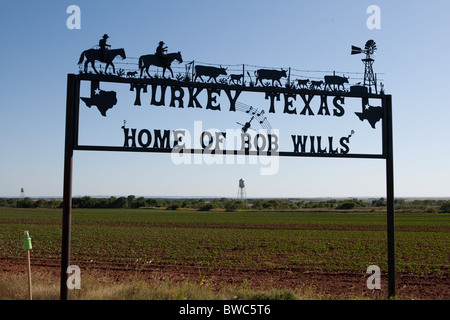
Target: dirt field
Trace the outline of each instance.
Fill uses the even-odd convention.
[[[187,281],[193,284],[206,285],[210,288],[239,287],[243,285],[252,290],[290,289],[301,296],[304,291],[312,292],[319,299],[386,299],[388,294],[386,251],[385,217],[383,213],[303,212],[218,212],[122,209],[86,209],[76,211],[73,218],[71,264],[80,266],[82,279],[112,283],[128,280],[132,277],[148,281],[168,281],[173,285]],[[448,273],[449,216],[444,214],[405,213],[396,215],[396,291],[398,300],[448,300],[450,296]],[[26,273],[21,237],[23,230],[31,230],[33,240],[32,273],[49,275],[58,286],[60,281],[61,219],[59,210],[19,209],[4,208],[0,213],[0,275]],[[379,265],[382,271],[381,290],[368,290],[366,268],[373,264]]]
[[[188,280],[200,283],[200,278],[211,286],[219,288],[223,284],[239,285],[245,282],[255,289],[297,289],[307,287],[311,287],[317,295],[325,299],[387,299],[387,275],[382,275],[380,290],[370,290],[366,288],[367,274],[357,274],[348,272],[324,272],[295,269],[283,270],[274,270],[223,268],[209,268],[178,266],[167,266],[147,265],[138,267],[126,264],[96,263],[74,261],[70,263],[80,266],[83,275],[106,278],[112,282],[119,282],[138,274],[140,278],[150,281],[151,279],[168,280],[176,283]],[[421,276],[397,273],[396,282],[397,299],[408,300],[448,300],[450,296],[448,273],[442,276],[430,275]],[[32,262],[32,271],[36,273],[45,273],[55,277],[55,281],[59,281],[60,268],[59,261],[39,260]],[[1,272],[18,274],[26,271],[23,262],[19,259],[0,259]]]

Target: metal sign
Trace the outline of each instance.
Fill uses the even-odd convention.
[[[286,156],[295,157],[367,158],[386,160],[388,221],[389,295],[395,295],[395,275],[393,213],[393,173],[391,95],[385,94],[383,84],[378,82],[373,67],[376,44],[372,39],[368,41],[363,49],[352,45],[351,54],[364,54],[364,80],[357,83],[344,74],[330,72],[312,77],[299,77],[298,70],[290,68],[270,68],[247,65],[231,66],[218,66],[192,61],[184,62],[181,52],[169,53],[161,40],[154,53],[134,58],[127,57],[124,49],[108,49],[106,34],[99,42],[99,47],[83,51],[78,62],[80,66],[79,74],[68,74],[66,126],[63,237],[63,254],[61,274],[61,299],[67,299],[66,272],[70,255],[70,227],[73,150],[84,150],[171,153],[172,160],[190,164],[192,155],[210,156],[217,162],[220,156],[250,155],[270,157]],[[120,64],[118,57],[132,61]],[[100,138],[97,133],[100,127],[103,133]],[[114,63],[127,66],[117,68]]]
[[[385,156],[380,142],[367,153],[368,144],[367,137],[372,140],[382,136],[383,102],[390,97],[386,95],[362,95],[354,92],[361,91],[362,86],[353,86],[350,91],[306,89],[272,86],[257,86],[253,87],[205,82],[188,82],[172,79],[146,78],[132,79],[103,75],[81,74],[76,76],[86,93],[81,99],[81,105],[77,111],[81,121],[89,119],[78,128],[80,136],[74,148],[80,150],[99,150],[156,152],[211,153],[259,155],[381,158]],[[90,140],[98,127],[102,127],[106,140],[99,145],[93,145]],[[217,130],[194,132],[195,121]],[[354,147],[353,136],[358,136]],[[346,79],[338,76],[330,76],[336,79]]]

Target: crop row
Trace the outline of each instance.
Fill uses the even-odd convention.
[[[377,228],[372,229],[360,226],[380,226],[380,222],[385,221],[383,217],[339,213],[321,216],[279,213],[251,217],[246,213],[230,213],[222,214],[187,212],[141,212],[128,216],[114,212],[84,211],[73,215],[71,256],[75,260],[105,263],[123,263],[223,267],[268,268],[294,268],[337,271],[348,270],[364,271],[369,265],[376,264],[383,270],[387,270],[387,247],[385,230]],[[450,236],[448,230],[449,215],[436,215],[439,224],[434,231],[421,231],[420,226],[425,225],[432,226],[428,220],[419,225],[414,220],[414,215],[408,216],[404,223],[417,227],[417,231],[396,231],[397,270],[401,272],[426,273],[444,273],[448,269]],[[23,256],[21,237],[23,230],[29,230],[33,240],[33,257],[45,259],[59,259],[61,248],[61,236],[60,215],[50,212],[33,212],[34,218],[29,211],[8,213],[0,211],[0,258],[11,258]],[[340,229],[332,228],[337,224],[344,226],[346,222],[349,228]],[[415,215],[418,221],[424,221],[423,216]],[[188,225],[183,227],[174,223]]]

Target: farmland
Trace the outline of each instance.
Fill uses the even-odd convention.
[[[157,273],[161,277],[177,280],[192,279],[218,286],[224,283],[239,283],[245,281],[256,287],[288,287],[292,289],[303,284],[313,284],[319,291],[342,296],[346,294],[369,295],[373,292],[366,288],[366,270],[369,265],[378,265],[382,271],[382,292],[386,292],[387,257],[386,214],[382,212],[335,212],[255,211],[236,212],[214,211],[143,209],[74,209],[72,216],[72,237],[71,262],[80,266],[83,275],[99,273],[109,274],[118,279],[126,274],[138,272],[143,277]],[[403,212],[396,214],[396,263],[399,293],[415,293],[417,298],[429,298],[448,299],[448,282],[450,213],[413,213]],[[61,209],[24,209],[0,207],[0,264],[4,272],[12,271],[24,255],[21,239],[24,230],[29,230],[33,241],[32,258],[37,267],[53,269],[57,272],[61,249]],[[445,290],[433,287],[433,283],[443,283]],[[340,284],[338,292],[328,290]],[[422,290],[431,289],[424,297]]]

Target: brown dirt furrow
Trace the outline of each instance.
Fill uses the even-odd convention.
[[[305,288],[311,288],[325,299],[349,299],[354,298],[385,299],[387,295],[387,277],[383,274],[381,280],[381,290],[368,290],[366,284],[368,275],[364,273],[350,272],[311,271],[302,269],[236,268],[214,268],[190,266],[139,264],[127,264],[80,261],[74,261],[71,263],[80,266],[82,276],[96,277],[113,281],[123,281],[132,276],[137,276],[141,279],[151,281],[152,279],[167,280],[177,283],[188,280],[196,282],[207,281],[209,285],[219,288],[225,285],[240,285],[246,283],[254,289],[282,289],[301,290]],[[448,271],[443,275],[418,275],[397,273],[396,282],[397,297],[401,299],[446,300],[450,298],[450,290],[448,284]],[[32,271],[37,273],[41,272],[54,276],[56,281],[59,281],[60,265],[58,260],[37,259],[32,261]],[[21,259],[0,259],[0,274],[15,273],[26,273],[25,261]]]

